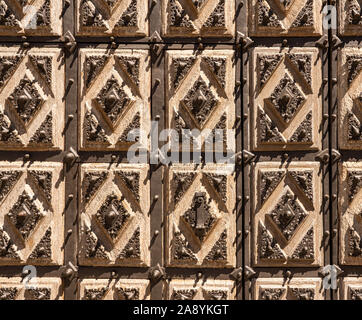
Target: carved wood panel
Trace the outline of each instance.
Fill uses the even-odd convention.
[[[80,287],[79,298],[82,300],[149,300],[150,296],[150,284],[149,280],[135,279],[121,279],[117,280],[101,279],[83,279],[79,281]]]
[[[112,265],[127,266],[148,266],[150,258],[149,245],[150,240],[149,209],[150,205],[149,194],[148,166],[124,164],[118,166],[114,165],[90,163],[92,164],[82,164],[79,185],[80,234],[79,255],[79,261],[81,265],[104,266]]]
[[[281,0],[249,0],[249,33],[254,36],[289,36],[293,37],[300,36],[318,36],[322,35],[322,0]]]
[[[324,296],[323,291],[321,287],[321,279],[315,278],[294,278],[287,282],[282,278],[275,278],[273,279],[258,279],[255,281],[254,292],[254,299],[259,300],[324,300]]]
[[[321,265],[323,261],[323,254],[321,247],[323,228],[321,209],[321,187],[320,164],[315,162],[292,162],[285,164],[274,162],[259,162],[254,167],[253,181],[255,198],[253,206],[254,210],[253,223],[253,264],[257,266],[306,266]]]
[[[345,277],[339,281],[339,299],[342,300],[361,300],[362,298],[362,281],[361,277],[357,276],[358,277]]]
[[[77,11],[76,16],[76,21],[77,35],[86,36],[112,36],[133,37],[148,36],[148,0],[76,0]]]
[[[321,94],[322,74],[321,61],[318,48],[288,48],[280,50],[280,48],[254,48],[253,53],[253,62],[251,68],[251,74],[253,81],[252,89],[253,103],[253,126],[251,132],[254,150],[270,151],[275,150],[313,150],[321,148],[321,136],[322,98]]]
[[[0,75],[0,150],[35,150],[39,151],[52,150],[62,150],[64,146],[64,105],[64,66],[63,55],[60,49],[54,48],[34,48],[25,51],[18,47],[0,48],[0,60],[2,64]]]
[[[2,0],[0,3],[0,36],[22,36],[26,35],[37,36],[60,36],[62,32],[62,21],[61,17],[62,7],[62,1],[42,0]]]
[[[234,19],[235,7],[235,1],[231,0],[162,0],[162,32],[165,37],[193,37],[197,36],[208,37],[232,37],[235,33],[235,23]]]
[[[220,268],[231,267],[235,265],[235,204],[235,176],[232,166],[216,165],[207,164],[203,167],[191,165],[172,165],[167,174],[167,193],[166,197],[167,233],[166,247],[167,265],[173,266],[188,267],[198,266]]]
[[[340,196],[339,211],[341,232],[340,233],[340,263],[347,265],[362,265],[362,250],[361,246],[362,224],[361,218],[362,206],[362,193],[361,189],[362,185],[362,167],[361,163],[349,162],[345,162],[340,165]]]
[[[234,282],[230,280],[205,280],[207,281],[198,280],[200,281],[175,279],[170,281],[168,285],[168,292],[167,297],[171,300],[231,300],[235,299],[235,290]]]
[[[30,282],[28,288],[25,287],[23,283],[24,279],[20,277],[13,277],[11,278],[0,278],[0,300],[59,300],[63,299],[62,286],[62,282],[60,278],[49,278],[43,277],[34,279]]]
[[[7,162],[0,162],[0,227],[0,265],[4,266],[29,264],[34,265],[59,265],[63,263],[64,219],[63,215],[64,205],[64,185],[62,173],[62,165],[58,163],[44,162],[34,162],[25,166],[20,162],[11,163]]]
[[[80,53],[79,78],[80,87],[79,96],[79,111],[80,121],[78,137],[81,150],[123,150],[127,151],[135,139],[131,137],[131,131],[136,129],[143,130],[146,134],[150,129],[150,77],[149,56],[147,50],[116,50],[111,53],[102,49],[82,49]],[[147,135],[143,134],[137,142],[148,149]]]
[[[362,10],[362,2],[359,0],[338,0],[339,20],[339,29],[340,33],[346,36],[360,36],[362,31],[362,20],[361,16]]]
[[[362,48],[345,48],[340,51],[339,58],[339,110],[340,115],[339,120],[339,145],[341,149],[349,149],[362,150],[362,86],[361,82],[362,76]]]

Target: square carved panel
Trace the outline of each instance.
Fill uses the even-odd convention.
[[[346,162],[340,165],[340,196],[339,201],[340,223],[341,230],[340,235],[340,261],[342,264],[353,265],[362,265],[362,243],[361,239],[362,233],[362,162]]]
[[[171,50],[167,52],[166,79],[167,83],[166,90],[167,112],[167,126],[177,131],[181,150],[181,141],[187,140],[187,130],[197,129],[201,131],[208,130],[215,132],[215,130],[223,130],[223,149],[234,150],[236,142],[232,140],[231,136],[235,136],[234,130],[235,124],[235,105],[234,101],[235,75],[235,65],[233,62],[234,52],[231,50],[206,50],[196,56],[192,50]],[[204,144],[206,136],[201,136],[200,141],[190,138],[190,148],[204,147]],[[225,130],[230,130],[231,133],[230,138]],[[183,145],[184,150],[189,148]]]
[[[80,54],[80,70],[79,79],[80,83],[79,100],[79,111],[80,121],[78,138],[81,150],[123,150],[127,151],[132,144],[132,131],[141,130],[148,133],[150,129],[150,74],[148,50],[116,50],[111,54],[107,54],[108,50],[98,49],[81,49]],[[147,134],[143,134],[137,142],[138,146],[148,148],[148,141]]]
[[[362,278],[360,277],[346,277],[339,280],[339,299],[342,300],[362,300]]]
[[[64,197],[64,186],[62,174],[63,163],[35,162],[25,166],[22,162],[9,163],[0,161],[0,265],[21,265],[25,264],[36,265],[59,265],[63,263],[63,248],[64,230],[63,225]]]
[[[253,263],[257,266],[312,266],[321,265],[323,259],[321,249],[323,226],[321,207],[321,181],[320,164],[316,162],[294,162],[283,164],[276,162],[265,162],[254,165],[254,194],[253,239]]]
[[[20,36],[24,35],[37,36],[60,36],[62,33],[62,19],[61,15],[62,11],[62,1],[58,0],[55,1],[51,0],[0,0],[0,36]]]
[[[253,289],[254,300],[324,300],[323,291],[321,287],[321,279],[315,278],[294,278],[287,282],[282,278],[265,279],[259,278],[254,283]]]
[[[205,281],[200,280],[196,282],[195,280],[186,280],[176,279],[170,281],[167,288],[167,298],[170,300],[231,300],[235,299],[235,292],[236,290],[234,281],[229,280],[217,280],[209,279]]]
[[[162,0],[162,31],[164,36],[169,37],[193,37],[197,36],[208,37],[233,37],[235,33],[235,25],[234,21],[235,17],[235,1],[231,0]]]
[[[101,279],[84,279],[79,281],[80,292],[79,294],[81,300],[149,300],[150,296],[150,287],[149,280],[133,279],[121,279],[117,280]]]
[[[265,36],[269,37],[278,36],[317,36],[322,35],[323,30],[322,21],[322,0],[249,0],[249,33],[253,36]]]
[[[322,110],[322,98],[321,94],[322,72],[321,61],[318,48],[290,48],[286,49],[274,48],[254,48],[253,53],[253,62],[251,66],[251,72],[253,93],[252,104],[253,113],[252,142],[254,150],[262,151],[283,150],[298,150],[321,149],[321,139],[320,127]]]
[[[0,61],[2,66],[0,73],[0,150],[34,150],[39,151],[64,149],[64,136],[63,138],[65,105],[63,100],[64,92],[64,72],[63,55],[60,49],[52,48],[33,48],[25,52],[20,47],[0,48]]]
[[[339,99],[339,147],[342,149],[349,149],[362,150],[362,71],[362,48],[344,48],[339,53],[339,67],[338,71],[339,77],[339,85],[338,89]]]
[[[58,278],[45,278],[35,277],[30,280],[19,277],[12,278],[0,278],[0,300],[63,300],[62,284],[62,280]]]
[[[360,36],[362,32],[362,0],[338,0],[339,20],[339,30],[340,34],[347,36]]]
[[[79,248],[79,261],[81,265],[97,265],[106,266],[110,265],[129,266],[148,266],[150,257],[149,247],[150,241],[149,209],[150,205],[149,193],[148,166],[137,164],[133,165],[125,164],[120,165],[98,164],[82,164],[79,184],[80,194],[79,200],[81,237]]]
[[[235,176],[232,166],[207,164],[203,167],[191,165],[172,165],[167,174],[167,188],[166,192],[167,236],[166,261],[169,266],[190,267],[198,266],[220,268],[231,267],[235,265],[235,212],[236,194]]]
[[[108,36],[131,37],[148,36],[148,0],[76,0],[77,11],[76,18],[76,25],[77,35],[84,36]]]

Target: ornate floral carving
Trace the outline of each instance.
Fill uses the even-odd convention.
[[[275,207],[271,212],[269,216],[273,221],[287,240],[290,240],[294,234],[296,230],[301,224],[304,220],[307,215],[300,205],[298,203],[291,192],[287,191],[281,198]]]
[[[288,54],[287,56],[292,63],[295,68],[299,71],[309,85],[311,85],[312,79],[311,72],[312,68],[311,63],[312,59],[310,54]]]
[[[16,247],[11,240],[8,234],[1,228],[0,229],[0,259],[5,259],[20,260],[20,258],[17,252],[17,248]]]
[[[0,87],[3,87],[7,81],[13,74],[20,63],[21,59],[22,59],[21,56],[17,55],[18,56],[4,56],[0,57]]]
[[[40,144],[54,145],[53,144],[53,116],[51,111],[46,117],[44,121],[42,122],[40,126],[29,140],[29,145]]]
[[[121,171],[117,171],[116,173],[117,177],[119,177],[121,181],[124,185],[134,197],[138,202],[140,199],[140,190],[139,186],[140,176],[138,172],[134,172],[128,171],[130,172]]]
[[[25,296],[26,300],[50,300],[51,294],[51,290],[48,288],[37,288],[33,289],[33,288],[31,289],[26,289],[25,292]]]
[[[277,186],[281,181],[284,175],[284,171],[270,171],[266,172],[260,172],[260,200],[261,204],[265,204],[264,203],[269,197],[273,192]]]
[[[29,259],[50,259],[52,254],[51,247],[51,238],[52,232],[50,227],[49,227],[45,234],[32,252],[29,257]]]
[[[180,231],[178,231],[178,230],[174,232],[173,245],[173,260],[193,261],[197,261],[197,259],[190,244],[188,242],[183,236]]]
[[[227,148],[227,126],[226,121],[227,123],[227,117],[226,113],[223,113],[219,120],[212,131],[212,133],[213,141],[219,143],[222,141],[223,145],[223,148]],[[215,152],[220,152],[218,146],[215,146]]]
[[[308,0],[307,2],[291,25],[291,28],[307,27],[315,25],[314,24],[313,4],[313,0]]]
[[[89,143],[100,143],[109,145],[110,143],[106,135],[105,131],[101,126],[97,118],[92,112],[93,111],[88,110],[86,113],[85,117],[84,126],[84,132],[85,140]]]
[[[282,59],[283,56],[281,54],[267,55],[260,55],[259,53],[258,58],[258,68],[259,72],[258,73],[260,85],[260,87],[263,87],[264,85],[270,78],[276,69]]]
[[[95,289],[85,289],[83,299],[86,300],[102,300],[105,296],[108,290],[107,288],[99,288]]]
[[[312,288],[290,288],[290,291],[297,300],[314,300],[315,292],[316,291]]]
[[[298,88],[295,82],[290,77],[287,73],[282,79],[276,87],[270,97],[270,101],[279,114],[286,123],[290,123],[289,122],[304,103],[305,99],[302,93]]]
[[[212,248],[205,258],[205,261],[217,262],[220,261],[226,261],[227,259],[227,230],[224,230],[217,241]]]
[[[106,23],[102,14],[91,0],[83,0],[81,4],[80,11],[80,22],[81,26],[86,27],[91,27],[106,28]]]
[[[137,0],[132,0],[129,6],[128,7],[124,12],[120,18],[116,25],[116,27],[136,27],[138,23],[138,17],[137,4]]]
[[[43,215],[35,204],[33,198],[31,197],[24,191],[20,196],[9,212],[6,216],[24,240],[27,240],[34,230],[39,222],[43,217]]]
[[[177,205],[180,201],[193,182],[196,176],[196,174],[191,172],[181,172],[179,173],[174,173],[173,178],[172,184],[174,192],[173,193],[174,203]]]
[[[48,201],[51,201],[52,197],[52,173],[48,171],[36,170],[28,170],[29,174],[32,179],[37,186],[45,196]]]
[[[0,288],[0,300],[15,300],[17,295],[18,295],[19,291],[17,288],[13,287],[9,287],[7,288]]]
[[[173,291],[171,299],[174,300],[192,300],[195,296],[197,292],[197,290],[195,289],[184,289],[180,290],[173,290]]]
[[[212,28],[219,27],[217,28],[224,27],[225,27],[225,0],[219,0],[218,4],[214,10],[208,18],[203,25],[203,28]]]
[[[37,26],[46,26],[46,27],[50,26],[51,21],[50,4],[50,0],[45,0],[44,4],[41,7],[38,11],[36,15],[36,18]]]
[[[312,143],[312,111],[310,111],[306,116],[302,123],[301,123],[297,129],[293,134],[289,140],[289,142],[298,143]]]
[[[225,89],[226,79],[225,80],[226,73],[226,60],[225,58],[211,57],[203,57],[202,59],[213,73],[221,86]]]
[[[259,119],[260,129],[260,138],[261,142],[266,143],[282,143],[285,141],[283,136],[276,125],[263,110],[259,109],[260,115]]]
[[[362,243],[361,238],[359,234],[353,227],[349,227],[348,230],[348,255],[352,257],[360,257],[362,254]]]
[[[261,222],[259,224],[260,239],[259,248],[259,255],[261,259],[278,260],[285,260],[285,256],[279,245],[275,240],[268,230],[263,226]]]
[[[92,56],[87,55],[85,59],[85,65],[84,69],[85,79],[85,84],[88,89],[95,79],[100,73],[105,65],[108,59],[107,55],[98,56],[90,55]]]
[[[16,17],[13,11],[12,10],[4,0],[1,0],[0,3],[0,24],[1,26],[12,27],[18,27],[18,29],[21,25],[20,22]]]
[[[211,300],[227,300],[227,298],[228,292],[224,290],[208,290],[207,293],[207,297]]]
[[[355,289],[349,288],[350,294],[350,299],[353,300],[362,300],[362,289],[357,288]]]
[[[121,300],[139,300],[140,294],[140,290],[137,288],[123,288],[121,287],[116,289],[118,296]]]
[[[87,172],[84,177],[82,185],[83,195],[83,202],[87,204],[90,200],[104,183],[108,176],[108,172]]]
[[[349,201],[352,202],[352,201],[362,187],[362,172],[360,171],[348,171],[347,179],[348,189],[348,193]]]
[[[139,85],[140,65],[140,59],[137,57],[121,56],[117,56],[116,58],[118,62],[121,66],[122,68],[127,74],[137,87]]]
[[[282,296],[285,292],[285,289],[283,288],[264,288],[260,290],[260,299],[263,300],[280,300]]]
[[[202,242],[205,238],[214,225],[216,221],[216,219],[212,213],[211,214],[211,209],[208,203],[207,198],[205,192],[198,192],[194,195],[191,206],[183,215],[183,218],[188,225],[192,230],[197,238]]]
[[[0,142],[2,142],[8,144],[23,145],[23,143],[18,132],[15,128],[15,127],[11,122],[7,116],[1,111],[0,112]]]
[[[349,25],[362,25],[362,17],[361,19],[362,13],[362,8],[358,1],[356,0],[348,0],[348,8],[346,14],[346,20]]]
[[[308,231],[296,248],[292,255],[292,259],[309,259],[314,260],[315,255],[314,254],[314,232],[313,227],[308,230]]]
[[[362,140],[362,125],[358,118],[351,112],[348,112],[347,118],[348,124],[348,139],[351,141],[358,141]]]
[[[349,87],[355,79],[360,73],[362,69],[362,56],[358,55],[350,55],[346,57],[347,75],[347,79]]]
[[[134,130],[135,135],[134,137],[136,140],[137,134],[136,130],[140,130],[141,125],[141,121],[140,114],[138,111],[134,116],[132,120],[125,129],[122,133],[118,140],[119,143],[129,143],[129,142],[133,143],[133,141],[129,141],[128,139],[128,135]]]
[[[258,9],[258,13],[257,22],[259,26],[265,27],[269,27],[280,28],[282,27],[280,22],[277,16],[272,9],[265,0],[258,0],[258,4],[257,5]]]
[[[130,217],[130,215],[124,207],[122,203],[115,194],[112,194],[107,196],[106,200],[96,214],[96,218],[113,241],[118,237],[122,229],[128,221]]]
[[[217,106],[218,102],[209,88],[203,79],[199,77],[182,101],[184,105],[194,118],[200,128],[205,124],[211,114]]]
[[[32,63],[38,71],[39,73],[44,79],[49,86],[51,86],[52,78],[52,57],[48,56],[29,55],[29,58]]]
[[[313,201],[313,173],[311,170],[303,171],[298,171],[292,170],[288,172],[290,173],[289,174],[297,184],[298,186],[311,201]]]
[[[1,171],[0,174],[0,202],[6,198],[7,196],[19,179],[21,177],[22,173],[21,171]]]
[[[87,230],[86,233],[85,255],[88,259],[89,258],[104,260],[110,260],[109,255],[109,254],[98,238],[95,233],[90,230]]]
[[[183,57],[181,58],[175,58],[172,60],[171,67],[171,82],[173,85],[174,89],[177,89],[191,69],[196,59],[193,57]]]
[[[195,28],[194,24],[191,21],[188,15],[184,9],[181,6],[177,0],[170,0],[169,2],[170,14],[170,26],[173,27],[180,27],[188,29],[194,30]]]
[[[32,120],[36,113],[40,110],[41,106],[44,102],[43,98],[40,95],[37,89],[34,85],[34,82],[29,80],[26,75],[20,82],[8,99],[14,108],[16,112],[20,118],[26,126]]]
[[[220,196],[223,202],[226,203],[227,201],[227,176],[218,174],[210,173],[206,173],[204,174],[207,180],[214,189]]]
[[[130,98],[119,84],[115,77],[112,75],[100,92],[97,96],[96,100],[102,111],[109,123],[114,127],[121,117],[123,112],[129,107],[132,102],[131,98]]]
[[[140,244],[140,228],[138,227],[135,231],[130,239],[122,251],[119,256],[119,259],[139,259],[141,255]]]

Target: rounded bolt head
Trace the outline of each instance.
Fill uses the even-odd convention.
[[[115,161],[117,157],[115,156],[117,155],[112,155],[111,158],[112,161]]]
[[[71,200],[75,197],[74,196],[73,194],[69,194],[68,197],[69,200]]]
[[[68,152],[65,156],[64,161],[65,159],[65,162],[69,163],[75,160],[76,157],[75,156],[72,152]]]
[[[24,157],[25,160],[29,160],[30,158],[30,154],[25,154]]]
[[[156,115],[155,118],[156,121],[159,121],[160,119],[160,115]]]
[[[201,273],[203,272],[198,272],[197,274],[197,278],[201,278],[203,274]]]
[[[285,274],[287,278],[290,278],[292,274],[290,270],[287,270]]]
[[[242,232],[241,230],[238,230],[237,233],[238,236],[241,236]]]
[[[155,200],[153,201],[157,201],[159,199],[159,195],[155,195],[153,199]]]
[[[70,235],[74,232],[73,231],[72,229],[68,229],[67,234]]]
[[[72,114],[68,115],[68,119],[71,120],[75,119],[74,118],[74,116],[75,115]]]
[[[325,237],[329,237],[330,233],[329,231],[325,231],[324,234]]]
[[[159,270],[154,270],[152,273],[152,278],[155,279],[159,278],[161,274]]]
[[[242,199],[242,196],[238,195],[240,196],[237,196],[237,201],[239,201],[239,203]]]
[[[72,78],[69,79],[69,84],[72,85],[73,84],[75,80]]]
[[[68,278],[70,278],[73,274],[73,270],[71,268],[67,268],[63,273],[63,277]]]
[[[154,235],[157,236],[159,235],[159,230],[155,230]]]
[[[114,278],[115,278],[117,274],[116,271],[112,271],[111,273],[111,277]]]
[[[249,230],[245,230],[244,234],[245,236],[245,237],[249,235]]]

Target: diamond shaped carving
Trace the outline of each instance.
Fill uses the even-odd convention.
[[[234,142],[226,133],[227,128],[231,133],[235,128],[235,111],[234,98],[235,74],[232,59],[233,52],[226,50],[222,51],[218,50],[206,50],[195,56],[194,52],[189,50],[171,50],[167,52],[167,67],[166,71],[167,77],[166,101],[167,105],[168,120],[167,127],[177,130],[177,136],[172,137],[173,143],[178,144],[179,148],[187,150],[195,146],[205,149],[205,140],[208,138],[213,143],[221,141],[225,152],[228,150],[233,150],[235,146]],[[189,132],[195,129],[202,130],[204,129],[211,130],[212,137],[200,136],[199,140],[191,137]],[[217,130],[223,130],[219,136]]]
[[[64,182],[60,178],[63,166],[61,163],[39,162],[35,161],[24,168],[23,162],[0,162],[1,196],[1,204],[0,215],[2,223],[0,225],[0,265],[20,265],[24,264],[39,265],[61,265],[63,260],[63,244],[64,232],[63,228],[64,192]]]
[[[298,150],[321,149],[321,134],[319,128],[320,124],[322,103],[320,93],[319,95],[322,75],[318,49],[312,48],[295,48],[281,51],[273,48],[255,48],[252,68],[254,76],[253,81],[254,95],[252,104],[254,129],[251,135],[252,142],[254,150],[260,151],[285,150]]]
[[[258,266],[301,266],[320,265],[322,261],[322,254],[320,244],[322,237],[322,222],[320,214],[321,180],[319,169],[319,163],[313,162],[291,162],[287,165],[273,162],[260,162],[254,166],[254,178],[256,182],[254,185],[255,199],[253,206],[254,215],[253,224],[254,239],[253,252],[253,265]]]
[[[359,0],[342,0],[337,3],[339,14],[339,32],[346,36],[354,36],[359,35],[362,29],[362,20],[361,16],[362,10],[362,2]]]
[[[81,213],[80,218],[81,232],[78,256],[81,265],[122,266],[148,266],[150,257],[148,248],[150,239],[149,212],[150,203],[149,196],[149,182],[147,182],[148,169],[147,165],[127,164],[118,165],[98,164],[82,164],[81,179],[79,186],[81,194],[80,203]],[[139,187],[134,189],[130,187],[130,183]]]
[[[300,1],[288,0],[252,0],[250,4],[249,15],[249,31],[252,36],[265,36],[269,37],[286,36],[319,36],[323,34],[322,21],[322,1],[304,0]]]
[[[197,265],[219,267],[231,266],[235,263],[233,253],[235,249],[232,239],[236,228],[232,222],[235,193],[232,167],[216,166],[206,164],[202,169],[191,165],[175,165],[170,168],[168,175],[167,225],[167,262],[170,266],[193,267]]]
[[[147,133],[150,129],[150,74],[148,52],[144,50],[116,50],[110,54],[104,49],[81,49],[80,57],[82,66],[79,75],[81,95],[79,109],[81,120],[78,133],[81,150],[112,150],[128,151],[129,147],[137,142],[146,148],[148,147],[148,135],[140,135],[140,130]],[[107,73],[107,77],[100,76]]]
[[[44,102],[43,98],[40,96],[39,92],[32,81],[30,81],[26,76],[22,79],[13,92],[8,98],[19,117],[24,123],[26,125],[31,122],[33,118],[39,110],[41,106]]]
[[[225,0],[189,0],[185,1],[175,0],[162,0],[162,6],[163,16],[162,27],[163,35],[167,37],[196,37],[200,35],[207,37],[223,37],[230,38],[234,36],[234,19],[235,5],[233,1]]]
[[[1,107],[0,114],[0,149],[13,150],[27,150],[46,151],[63,149],[64,137],[62,133],[64,129],[64,115],[65,111],[64,104],[64,65],[61,61],[61,50],[57,48],[32,48],[24,52],[17,46],[0,50],[0,103]]]
[[[339,133],[338,131],[340,148],[343,149],[347,149],[362,150],[362,96],[361,94],[362,86],[360,81],[362,72],[362,50],[357,48],[344,48],[339,55],[339,64],[338,71],[346,75],[346,77],[339,77],[338,89],[339,93]]]
[[[77,34],[83,36],[102,36],[109,35],[127,37],[143,37],[147,35],[149,31],[147,22],[148,4],[147,0],[126,0],[122,1],[118,0],[77,0]]]

